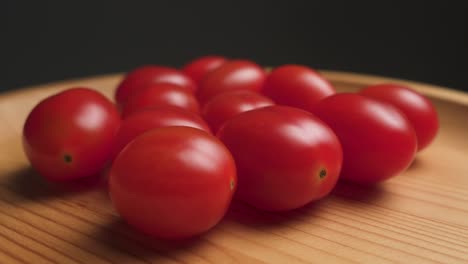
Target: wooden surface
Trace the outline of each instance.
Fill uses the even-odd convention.
[[[409,83],[432,99],[440,113],[441,129],[435,143],[418,155],[413,165],[403,174],[372,188],[368,188],[340,183],[331,196],[321,201],[289,213],[275,214],[257,211],[241,203],[235,202],[225,218],[218,226],[202,237],[180,243],[170,243],[149,238],[137,233],[120,220],[112,208],[105,190],[99,182],[82,182],[72,185],[58,185],[45,182],[30,169],[21,147],[21,131],[26,115],[39,100],[62,89],[74,86],[90,86],[110,95],[121,75],[105,76],[50,84],[0,95],[0,263],[292,263],[430,263],[434,262],[455,263],[468,263],[468,95],[462,93],[423,84]],[[323,72],[341,91],[351,91],[370,84],[395,80],[360,75],[331,72]]]

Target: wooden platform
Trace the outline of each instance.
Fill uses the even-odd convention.
[[[289,213],[275,214],[257,211],[241,203],[235,202],[224,220],[213,230],[199,238],[177,243],[160,241],[143,236],[122,222],[111,206],[105,189],[100,182],[85,181],[67,186],[47,183],[31,170],[21,148],[21,130],[27,114],[39,100],[59,90],[76,86],[90,86],[110,95],[122,76],[117,74],[56,83],[0,94],[0,263],[247,263],[433,263],[468,263],[468,94],[432,86],[370,76],[333,72],[322,72],[341,91],[352,91],[370,84],[392,81],[407,83],[431,98],[440,113],[441,130],[434,144],[418,155],[413,165],[403,174],[373,188],[367,188],[346,184],[339,184],[331,197]]]

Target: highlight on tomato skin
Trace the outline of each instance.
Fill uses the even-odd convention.
[[[299,108],[310,112],[314,105],[322,99],[336,93],[335,89],[331,83],[310,67],[292,64],[287,64],[272,69],[270,73],[268,74],[264,85],[261,91],[264,95],[270,98],[278,104],[282,105],[286,105]]]
[[[201,106],[216,95],[231,90],[245,90],[260,91],[264,84],[266,77],[266,73],[264,69],[253,61],[247,60],[232,60],[225,63],[205,76],[196,94]]]
[[[414,129],[417,137],[418,145],[418,151],[425,149],[435,138],[439,129],[439,124],[438,115],[436,109],[428,98],[407,86],[400,84],[384,83],[369,86],[362,89],[359,93],[362,95],[384,102],[391,104],[403,112],[410,122]]]
[[[199,103],[193,93],[184,88],[174,84],[164,83],[158,83],[154,84],[150,84],[145,87],[128,98],[128,99],[122,108],[122,119],[129,115],[140,110],[157,106],[175,106],[198,114],[200,111]]]
[[[358,94],[346,93],[340,93],[325,98],[315,105],[312,113],[326,123],[334,132],[340,140],[343,151],[343,165],[340,178],[346,180],[363,184],[374,184],[396,176],[408,168],[415,156],[417,148],[417,141],[415,132],[409,121],[403,113],[391,105]]]
[[[248,90],[235,90],[233,91],[228,91],[217,95],[210,99],[203,107],[201,112],[202,116],[210,126],[215,134],[225,121],[240,113],[263,107],[273,105],[275,103],[270,99],[256,92]]]
[[[193,93],[197,90],[197,84],[189,77],[177,69],[165,66],[155,65],[145,65],[134,69],[126,74],[122,81],[118,85],[115,92],[115,99],[118,105],[123,105],[129,97],[147,86],[147,85],[157,83],[168,83],[177,85],[182,87]]]
[[[115,158],[126,145],[139,135],[153,129],[171,126],[181,126],[197,128],[211,134],[211,131],[207,123],[198,115],[190,111],[173,106],[169,106],[156,106],[131,113],[123,119],[117,133],[112,153],[112,158]]]
[[[152,130],[137,137],[121,152],[112,165],[109,181],[109,191],[112,202],[120,216],[129,224],[139,231],[159,238],[170,239],[182,239],[202,234],[215,226],[224,216],[230,204],[237,185],[236,168],[232,156],[223,144],[215,137],[201,130],[188,127],[179,127],[175,126],[161,128]]]
[[[117,131],[120,125],[120,116],[114,104],[103,95],[96,91],[81,87],[66,90],[46,98],[35,106],[29,114],[23,128],[23,145],[24,151],[33,168],[38,171],[41,176],[51,181],[65,181],[97,175],[109,160]]]
[[[225,144],[232,154],[235,160],[238,172],[238,187],[236,195],[239,199],[259,209],[269,211],[282,211],[293,210],[313,201],[323,198],[332,190],[338,180],[342,162],[342,149],[337,137],[326,124],[311,114],[298,108],[274,105],[256,109],[241,113],[226,121],[217,133],[218,138]]]
[[[200,85],[207,74],[218,68],[228,61],[227,57],[219,56],[212,55],[210,56],[203,56],[195,59],[189,62],[183,66],[182,71],[188,76],[194,80],[197,85]]]

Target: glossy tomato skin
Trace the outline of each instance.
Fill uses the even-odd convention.
[[[326,97],[336,93],[334,87],[324,78],[320,74],[308,67],[300,65],[283,65],[272,70],[266,79],[265,84],[262,90],[262,93],[272,99],[278,104],[292,106],[308,111],[320,100]]]
[[[380,84],[367,87],[361,90],[359,94],[381,101],[388,103],[394,106],[404,113],[414,128],[417,137],[418,145],[418,151],[422,150],[430,144],[437,134],[439,127],[438,115],[436,109],[427,98],[408,87],[403,85],[387,83],[389,84]]]
[[[213,71],[207,74],[203,80],[197,92],[198,99],[202,105],[214,96],[223,92],[233,90],[245,90],[260,91],[264,83],[266,76],[266,74],[263,68],[251,61],[247,60],[231,60]]]
[[[235,190],[236,182],[236,171],[234,161],[230,153],[217,138],[203,131],[187,127],[166,127],[153,130],[138,137],[133,141],[122,151],[114,162],[111,169],[109,183],[110,196],[117,211],[130,225],[143,232],[161,238],[176,239],[189,237],[200,234],[208,230],[221,220],[227,210]]]
[[[147,86],[147,85],[155,83],[169,83],[181,86],[192,92],[196,92],[197,86],[193,80],[180,71],[174,68],[164,66],[152,65],[145,65],[137,68],[129,72],[124,78],[118,86],[116,90],[115,97],[116,101],[119,105],[123,105],[129,97]]]
[[[317,118],[305,111],[295,108],[284,106],[269,106],[241,113],[226,121],[216,134],[231,152],[235,160],[238,172],[238,184],[237,197],[242,200],[260,209],[270,211],[284,211],[298,208],[310,202],[324,197],[330,192],[337,182],[342,162],[342,151],[339,141],[330,128]]]
[[[23,144],[24,150],[33,168],[37,170],[43,177],[53,181],[62,181],[91,176],[95,175],[103,168],[110,157],[115,138],[120,122],[120,115],[112,102],[96,91],[85,88],[73,88],[46,98],[33,108],[26,120],[23,130]]]
[[[243,112],[267,106],[274,105],[274,102],[270,99],[256,92],[248,90],[235,90],[222,93],[211,98],[204,106],[202,110],[202,116],[210,126],[214,132],[218,131],[221,126],[225,121],[234,116]]]
[[[388,104],[356,94],[342,93],[325,98],[314,107],[313,113],[330,126],[338,137],[343,148],[343,166],[340,178],[359,183],[370,184],[385,180],[400,173],[406,169],[414,159],[417,146],[416,135],[411,125],[402,112]]]
[[[186,89],[177,85],[165,83],[158,83],[149,85],[140,91],[129,97],[125,104],[123,105],[122,116],[124,118],[130,114],[140,110],[154,106],[164,106],[166,105],[179,107],[195,113],[199,113],[200,109],[198,102],[194,94]]]
[[[228,61],[225,57],[219,56],[204,56],[195,59],[186,64],[182,69],[185,74],[193,79],[197,85],[200,85],[204,77],[210,72],[216,69]]]
[[[118,131],[113,149],[113,157],[116,157],[117,155],[128,143],[139,135],[152,129],[171,126],[184,126],[196,128],[211,134],[211,130],[204,120],[198,115],[192,112],[172,106],[158,106],[156,107],[150,108],[136,112],[127,116],[122,120],[121,125]]]

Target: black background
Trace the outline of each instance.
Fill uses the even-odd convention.
[[[367,73],[413,80],[442,85],[458,89],[468,90],[466,79],[468,72],[468,9],[460,2],[424,1],[412,1],[396,3],[391,1],[375,1],[366,3],[354,1],[145,1],[94,1],[86,4],[82,1],[24,1],[0,0],[1,29],[0,50],[0,90],[83,76],[125,71],[142,64],[151,63],[178,66],[195,57],[208,54],[219,54],[236,58],[250,58],[264,65],[275,65],[287,63],[300,63],[317,68]]]

